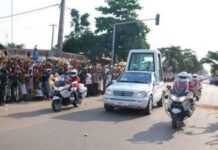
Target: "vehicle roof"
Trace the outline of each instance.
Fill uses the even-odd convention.
[[[125,71],[122,73],[141,73],[154,74],[154,72],[144,71]]]
[[[139,52],[143,53],[141,52],[147,52],[160,53],[160,51],[156,49],[131,49],[130,52],[133,53],[131,52],[141,53]]]

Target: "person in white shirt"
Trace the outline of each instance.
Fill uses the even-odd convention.
[[[90,72],[90,71],[89,69],[86,75],[85,84],[87,88],[87,96],[92,96],[93,95],[92,92],[93,94],[92,89],[93,91],[92,86],[92,76]]]

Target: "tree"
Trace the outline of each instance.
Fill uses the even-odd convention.
[[[203,64],[207,63],[205,64],[210,64],[211,66],[211,74],[214,75],[218,75],[218,51],[212,52],[214,51],[208,51],[208,53],[206,57],[201,59],[201,63]]]
[[[149,30],[147,26],[142,22],[137,19],[138,16],[136,12],[142,8],[139,4],[138,0],[111,0],[107,1],[107,6],[99,7],[95,9],[103,14],[102,15],[102,16],[96,18],[96,32],[99,36],[102,43],[100,44],[101,48],[102,49],[106,49],[106,53],[109,54],[112,48],[111,46],[112,40],[113,26],[117,23],[129,21],[133,23],[118,25],[117,24],[115,47],[116,51],[116,55],[117,53],[119,59],[126,59],[127,53],[128,55],[128,50],[134,48],[147,48],[150,46],[149,45],[146,41],[146,35],[148,34]]]
[[[190,49],[182,49],[181,47],[177,46],[170,46],[172,47],[162,48],[160,50],[164,58],[163,64],[164,68],[164,70],[170,71],[174,72],[172,73],[177,73],[182,71],[186,71],[192,73],[196,73],[204,68],[202,67],[201,63],[198,60],[194,52]],[[169,69],[170,67],[170,70]]]
[[[0,43],[0,49],[5,49],[5,46],[4,45]]]
[[[10,48],[14,48],[23,49],[24,48],[24,44],[18,44],[12,43],[8,43],[7,47]]]
[[[92,52],[89,52],[95,47],[96,43],[96,37],[94,33],[90,31],[90,27],[89,29],[90,24],[88,20],[89,16],[89,14],[87,13],[80,15],[79,11],[75,9],[72,9],[71,12],[72,21],[71,22],[72,31],[67,37],[66,35],[66,39],[64,43],[64,47],[63,48],[65,52],[79,53],[83,53],[87,55],[88,55]]]

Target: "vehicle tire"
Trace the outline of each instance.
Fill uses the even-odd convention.
[[[173,129],[177,129],[177,121],[173,119],[172,122],[172,127]]]
[[[152,97],[151,97],[148,102],[148,104],[146,108],[145,108],[143,113],[146,115],[150,115],[152,111],[153,106],[153,102]]]
[[[60,112],[61,110],[61,104],[60,100],[56,100],[52,101],[52,108],[54,112]]]
[[[175,129],[179,129],[185,126],[185,125],[183,121],[179,121],[174,119],[173,121],[172,119],[172,128]]]
[[[75,100],[73,103],[74,107],[78,107],[78,104]]]
[[[104,104],[104,108],[106,112],[109,112],[114,110],[113,106],[106,104]]]

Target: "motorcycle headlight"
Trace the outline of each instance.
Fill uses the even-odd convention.
[[[186,97],[187,96],[182,96],[184,97],[179,97],[179,99],[178,99],[180,102],[185,101]]]
[[[177,97],[173,95],[171,95],[170,98],[171,100],[176,101],[177,99]]]
[[[105,93],[107,95],[113,95],[113,91],[111,89],[107,89]]]
[[[142,92],[136,92],[135,95],[136,97],[141,98],[148,96],[146,95],[148,94],[144,91],[140,91]]]
[[[173,95],[171,95],[170,99],[173,101],[181,102],[185,101],[186,97],[187,96],[177,97]]]

